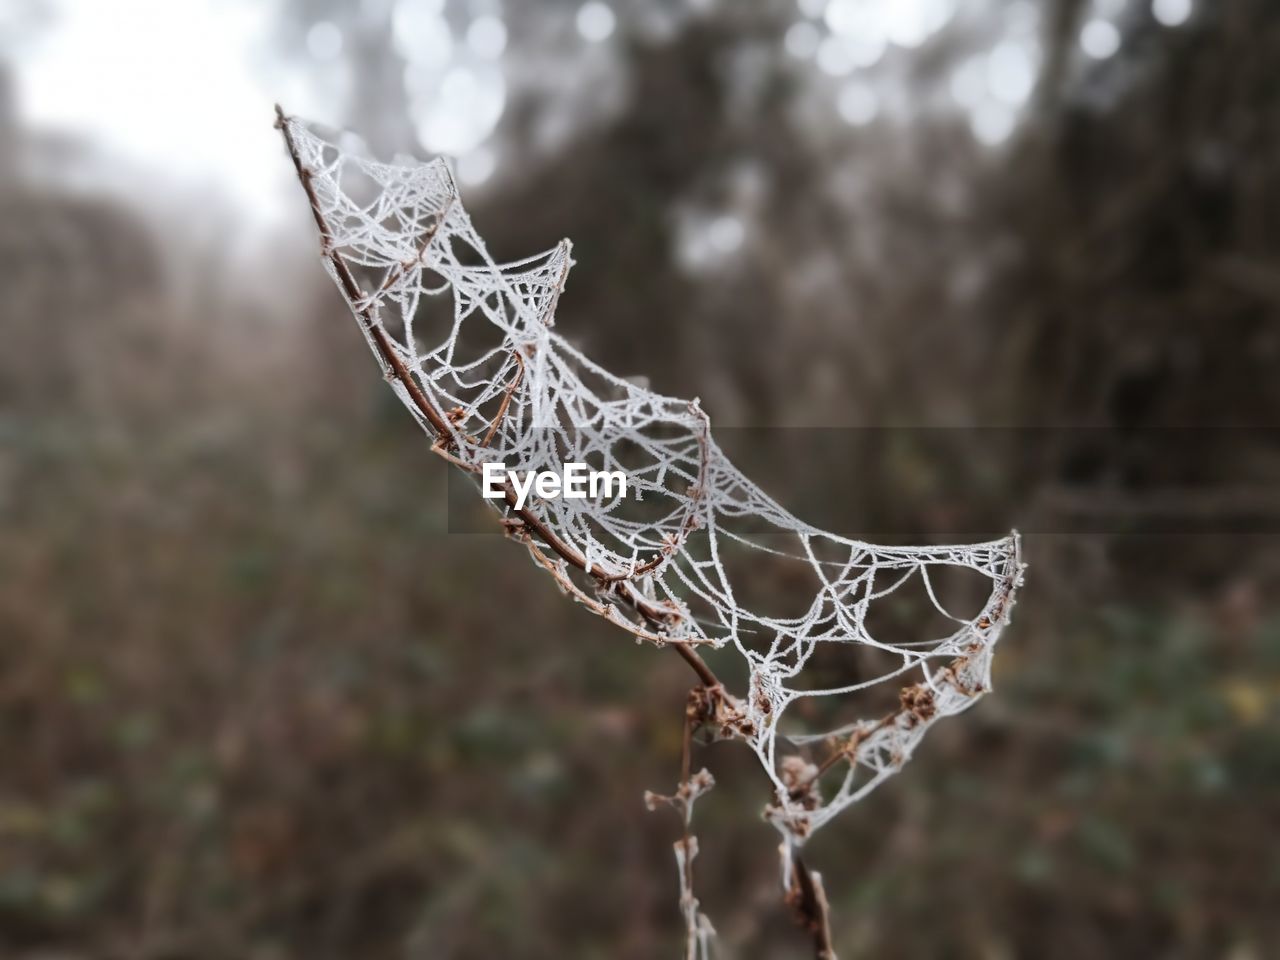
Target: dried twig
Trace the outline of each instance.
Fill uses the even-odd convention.
[[[812,933],[816,960],[837,960],[830,928],[830,908],[820,873],[808,869],[798,854],[793,854],[791,860],[791,871],[792,881],[786,895],[786,903],[791,907],[797,922]]]
[[[710,960],[710,942],[715,933],[707,915],[701,912],[699,902],[694,893],[693,863],[698,851],[697,837],[692,834],[691,827],[694,802],[714,786],[714,778],[705,768],[692,775],[691,771],[692,736],[708,717],[707,713],[712,701],[705,689],[699,687],[691,690],[687,699],[683,726],[680,781],[674,794],[667,796],[645,791],[645,803],[649,810],[655,810],[660,805],[670,806],[681,815],[683,826],[682,837],[674,843],[680,886],[680,904],[686,930],[685,953],[686,960]]]
[[[928,686],[917,684],[902,689],[899,708],[876,721],[831,734],[832,753],[818,765],[793,756],[775,762],[776,713],[796,691],[769,687],[753,667],[750,701],[739,701],[725,691],[713,670],[694,649],[695,643],[716,642],[700,633],[680,594],[666,590],[667,600],[658,600],[651,580],[661,578],[665,563],[684,549],[691,534],[716,514],[714,500],[708,497],[709,422],[695,401],[688,406],[698,424],[699,468],[687,492],[683,521],[663,534],[655,554],[645,560],[633,555],[629,566],[617,557],[607,565],[594,561],[519,499],[510,480],[501,485],[508,510],[500,521],[507,535],[521,542],[566,593],[598,615],[659,646],[672,645],[699,678],[686,703],[680,780],[673,796],[645,795],[650,808],[664,802],[682,814],[684,832],[675,845],[687,937],[686,960],[705,960],[713,931],[693,894],[693,863],[698,847],[691,826],[693,804],[714,782],[707,770],[690,773],[693,732],[705,725],[715,736],[740,740],[755,748],[774,783],[776,802],[765,813],[784,834],[784,897],[800,924],[812,934],[818,960],[834,960],[828,905],[820,874],[810,871],[794,852],[823,816],[856,799],[849,791],[856,770],[849,771],[836,799],[826,803],[818,785],[824,774],[842,761],[879,768],[879,774],[899,768],[934,717],[957,711],[957,701],[981,695],[995,625],[1004,622],[1021,569],[1015,532],[1009,573],[981,616],[951,638],[950,663],[934,675],[924,670]],[[429,375],[408,369],[405,351],[381,325],[382,295],[411,270],[426,262],[437,236],[445,236],[454,196],[419,238],[416,258],[394,254],[395,267],[373,295],[365,296],[337,245],[314,184],[283,111],[277,106],[277,120],[320,233],[322,254],[374,349],[385,378],[394,385],[432,437],[432,452],[473,474],[481,472],[476,453],[492,444],[513,402],[522,403],[535,367],[528,370],[520,346],[513,349],[516,369],[481,440],[465,432],[472,410],[436,402],[448,390]],[[911,551],[929,590],[926,564],[961,562],[931,548],[901,548]],[[564,260],[541,320],[548,326],[570,262],[564,245]],[[793,523],[814,570],[819,568],[805,524]],[[869,596],[876,567],[871,566],[851,584],[864,582]],[[790,623],[778,622],[775,645],[794,629]],[[884,678],[905,672],[912,658],[904,653],[904,667]],[[851,544],[860,559],[867,545]],[[772,683],[783,688],[776,670]]]
[[[504,494],[511,511],[559,557],[610,590],[610,597],[619,601],[640,615],[654,629],[638,630],[626,625],[636,634],[661,645],[671,644],[705,684],[718,685],[720,681],[687,641],[669,639],[663,633],[678,616],[677,612],[644,598],[627,580],[588,563],[583,555],[560,538],[528,508],[516,508],[516,495],[509,483],[504,485]],[[371,337],[386,377],[401,385],[418,411],[430,425],[438,441],[454,435],[455,431],[445,415],[440,412],[405,366],[384,330],[376,323],[370,303],[358,309],[358,318]],[[321,240],[322,254],[330,263],[347,298],[355,305],[364,302],[363,294],[348,265],[333,245],[333,233],[323,214],[312,180],[312,174],[303,163],[281,107],[276,105],[277,127],[281,130],[289,153],[308,200]],[[439,227],[425,239],[420,256],[424,256]],[[537,557],[541,552],[527,536],[526,545]],[[473,472],[475,467],[454,457],[448,458]],[[448,454],[443,448],[433,445],[437,453]]]

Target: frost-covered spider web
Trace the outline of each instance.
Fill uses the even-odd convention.
[[[774,784],[775,798],[768,811],[790,848],[901,768],[933,722],[966,709],[989,688],[992,650],[1009,615],[1021,574],[1017,536],[962,546],[880,546],[824,532],[793,516],[736,469],[715,443],[700,404],[657,394],[596,365],[553,329],[555,309],[572,263],[569,241],[527,260],[496,264],[475,231],[444,162],[387,164],[365,159],[313,135],[300,120],[280,119],[319,228],[325,266],[343,294],[396,394],[434,441],[435,450],[478,480],[482,464],[494,461],[513,471],[558,470],[568,461],[625,473],[634,495],[600,500],[536,499],[517,511],[513,493],[495,504],[507,529],[567,593],[597,614],[648,641],[733,648],[743,660],[748,679],[742,692],[709,691],[708,716],[715,734],[748,742]],[[796,732],[782,721],[792,704],[849,696],[878,687],[902,688],[896,701],[873,719],[855,720],[821,732]],[[908,639],[884,638],[873,611],[910,582],[947,627]],[[835,646],[872,652],[876,665],[815,686],[811,666]],[[968,612],[954,613],[937,583],[959,569],[982,584]],[[830,757],[821,766],[804,758],[823,743]],[[784,611],[769,606],[782,594],[794,602]]]

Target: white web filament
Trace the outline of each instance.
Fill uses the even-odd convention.
[[[432,438],[435,450],[479,481],[483,463],[502,463],[508,471],[557,470],[568,461],[625,474],[639,496],[606,500],[536,499],[517,511],[514,500],[493,501],[509,534],[578,602],[643,640],[733,649],[745,665],[746,687],[737,694],[708,689],[708,725],[717,736],[742,740],[754,750],[775,789],[767,814],[791,849],[902,767],[933,722],[966,709],[990,688],[991,658],[1022,576],[1018,536],[958,546],[880,546],[824,532],[793,516],[736,469],[716,444],[699,403],[663,396],[605,371],[553,330],[555,308],[572,262],[568,240],[545,253],[514,263],[496,264],[470,222],[445,163],[387,164],[353,156],[282,115],[282,125],[320,229],[324,261],[399,398]],[[939,636],[883,637],[874,611],[911,583],[946,626]],[[877,718],[843,723],[822,732],[802,732],[786,717],[794,705],[808,721],[830,718],[818,703],[847,699],[875,688],[902,689]],[[950,571],[963,571],[982,584],[968,616],[950,612],[937,585]],[[814,665],[829,651],[874,658],[876,666],[828,683]],[[793,603],[784,613],[754,601],[762,583],[765,594],[785,593]],[[829,758],[819,765],[803,759],[812,746],[826,746]]]

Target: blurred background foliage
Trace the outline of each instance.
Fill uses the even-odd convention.
[[[0,741],[0,955],[21,958],[413,958],[674,957],[679,939],[670,818],[644,813],[640,795],[675,780],[686,669],[674,656],[639,647],[564,601],[509,542],[448,532],[445,470],[385,388],[317,263],[312,228],[271,124],[270,102],[356,132],[378,153],[452,153],[475,221],[499,258],[518,258],[571,235],[579,262],[560,307],[560,329],[612,369],[692,397],[726,427],[824,428],[808,451],[867,450],[845,475],[754,449],[769,490],[803,514],[839,513],[842,530],[944,535],[979,501],[997,536],[1015,521],[1026,530],[1030,582],[997,658],[997,692],[964,718],[938,727],[905,772],[822,834],[810,857],[827,878],[843,957],[1268,957],[1280,943],[1280,634],[1276,416],[1280,397],[1280,9],[1267,0],[969,0],[765,0],[230,2],[17,0],[0,17]],[[804,957],[808,948],[778,903],[776,855],[755,760],[730,746],[700,753],[722,784],[700,806],[699,891],[730,957]]]

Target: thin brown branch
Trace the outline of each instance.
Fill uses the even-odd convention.
[[[791,908],[797,922],[812,934],[816,960],[837,960],[830,927],[830,908],[820,874],[809,870],[798,854],[794,852],[792,862],[792,884],[786,895],[786,902]]]
[[[552,295],[540,319],[544,325],[550,326],[552,321],[570,264],[570,258],[566,249],[565,259]],[[562,247],[570,242],[566,239],[561,242]]]
[[[694,893],[694,861],[698,852],[697,839],[691,828],[694,802],[714,785],[714,780],[706,768],[692,775],[692,748],[694,732],[715,713],[715,693],[700,685],[690,690],[686,700],[683,720],[680,780],[674,795],[665,796],[646,791],[645,804],[652,811],[660,805],[671,806],[682,818],[682,835],[674,844],[680,881],[680,907],[685,926],[685,960],[709,960],[709,940],[715,933],[706,915],[701,912],[699,902]]]
[[[485,436],[479,445],[482,447],[488,447],[506,414],[511,400],[523,377],[525,369],[524,362],[519,350],[515,350],[512,355],[517,362],[517,370],[505,393],[499,408]]]
[[[363,294],[345,261],[333,246],[334,237],[322,211],[314,186],[311,172],[303,163],[287,123],[287,118],[281,107],[276,104],[277,126],[281,131],[299,179],[308,199],[314,219],[322,239],[322,254],[329,261],[348,300],[353,306],[363,301]],[[448,435],[452,432],[443,414],[436,409],[410,374],[392,345],[387,334],[376,321],[371,306],[355,309],[359,318],[373,338],[385,371],[404,386],[417,408],[429,422],[438,435]]]
[[[300,182],[306,194],[322,243],[322,254],[332,266],[342,289],[358,318],[370,335],[386,375],[402,385],[414,406],[430,425],[438,441],[455,433],[446,416],[438,410],[406,367],[385,331],[377,321],[371,304],[360,306],[366,299],[345,261],[335,247],[333,233],[324,215],[312,181],[312,174],[303,163],[282,108],[276,104],[276,126],[280,129]],[[671,643],[706,685],[719,685],[715,675],[687,641],[670,640],[658,632],[670,626],[680,616],[673,609],[646,599],[626,579],[587,563],[582,553],[566,543],[529,509],[517,509],[515,492],[506,484],[505,499],[511,511],[555,553],[568,563],[603,585],[612,586],[615,599],[633,609],[656,630],[635,633],[658,643]],[[424,252],[434,235],[433,231],[424,244]],[[437,453],[445,453],[444,449],[433,446]]]
[[[695,651],[691,645],[681,641],[673,641],[671,644],[696,673],[707,688],[720,687],[720,681],[702,657]]]

